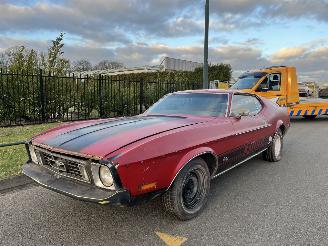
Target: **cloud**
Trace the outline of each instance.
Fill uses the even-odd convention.
[[[116,60],[128,66],[153,65],[159,64],[163,56],[169,56],[199,62],[203,62],[203,49],[202,45],[204,22],[204,1],[194,0],[57,0],[33,0],[29,1],[17,0],[5,0],[0,2],[0,53],[9,47],[22,45],[42,51],[46,51],[50,43],[49,33],[66,32],[71,40],[64,45],[65,56],[72,60],[87,59],[94,63],[104,59]],[[274,65],[284,65],[297,66],[300,79],[327,81],[326,68],[328,61],[328,46],[326,40],[303,44],[293,47],[285,47],[268,54],[263,55],[263,44],[268,45],[269,40],[254,38],[246,33],[247,39],[242,42],[232,44],[229,40],[231,31],[241,32],[252,27],[255,32],[260,28],[265,28],[273,23],[286,24],[289,20],[302,19],[312,19],[320,23],[328,23],[328,0],[211,0],[210,5],[210,39],[212,46],[209,51],[209,62],[214,63],[230,63],[236,73],[248,70]],[[42,36],[42,32],[46,32],[44,40],[32,39],[33,35]],[[186,38],[188,45],[182,45],[181,37]],[[169,40],[169,45],[162,40]],[[31,39],[23,39],[22,35]]]
[[[244,71],[261,68],[273,65],[279,65],[296,66],[300,80],[313,80],[321,82],[328,82],[326,69],[328,62],[328,45],[324,42],[315,42],[307,43],[294,47],[287,47],[276,51],[269,55],[264,55],[262,50],[255,45],[263,41],[256,39],[251,39],[236,45],[222,44],[218,47],[210,47],[209,52],[209,62],[214,64],[217,63],[226,63],[231,64],[235,75]],[[188,60],[202,62],[203,58],[203,47],[200,45],[193,45],[173,47],[168,45],[160,44],[134,43],[129,43],[116,47],[104,47],[82,44],[78,45],[74,44],[66,44],[64,47],[64,56],[72,60],[87,59],[95,64],[101,60],[106,59],[118,61],[123,63],[127,66],[159,65],[163,56],[168,56]],[[4,36],[0,36],[0,52],[10,46],[23,45],[41,51],[46,51],[51,41],[27,40],[22,40]],[[316,47],[313,43],[317,43]]]
[[[203,34],[203,28],[204,2],[197,0],[89,0],[58,0],[54,1],[44,0],[22,1],[11,1],[7,0],[0,3],[0,33],[22,33],[29,34],[47,32],[58,32],[62,31],[79,38],[83,43],[93,43],[98,46],[115,46],[131,44],[139,41],[144,42],[155,41],[159,38],[194,37],[201,38]],[[224,32],[228,34],[232,30],[243,30],[249,28],[259,28],[267,25],[282,18],[310,18],[322,21],[328,22],[328,0],[231,0],[227,1],[216,0],[210,1],[211,23],[211,35]]]
[[[18,46],[25,46],[31,49],[40,50],[45,51],[49,45],[50,43],[50,41],[44,40],[32,40],[18,39],[0,35],[0,49],[5,50],[8,48],[10,48]]]
[[[44,1],[37,1],[33,4],[24,6],[6,2],[0,3],[0,32],[6,33],[11,32],[51,31],[56,32],[62,31],[70,34],[79,36],[88,41],[92,41],[101,44],[110,44],[114,43],[125,44],[132,42],[131,36],[142,38],[146,35],[149,37],[155,37],[180,36],[191,35],[200,30],[199,24],[197,20],[192,18],[198,14],[189,15],[196,12],[197,0],[143,0],[142,2],[135,0],[95,0],[91,1],[87,0],[66,0],[52,3]]]
[[[320,20],[324,21],[328,21],[327,10],[328,12],[328,1],[326,0],[260,0],[235,0],[223,1],[214,1],[210,4],[214,14],[220,15],[228,13],[236,15],[250,15],[254,14],[254,17],[264,19],[263,17],[267,18],[268,16],[272,18],[278,17],[297,18],[306,18],[311,17]]]
[[[298,47],[284,48],[283,48],[279,50],[272,55],[272,61],[274,62],[278,62],[278,63],[285,60],[301,57],[306,52],[306,48],[301,46]]]
[[[212,15],[214,16],[216,24],[214,28],[221,31],[242,30],[248,28],[257,27],[255,28],[265,27],[273,23],[282,24],[282,20],[288,21],[298,19],[310,19],[322,22],[328,22],[328,0],[247,0],[234,0],[224,1],[218,0],[220,1],[212,1],[210,5]]]

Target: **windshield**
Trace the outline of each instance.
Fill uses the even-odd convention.
[[[186,114],[200,116],[224,116],[226,113],[228,102],[228,94],[221,94],[189,93],[183,94],[172,94],[165,97],[159,101],[147,110],[146,114],[150,115],[153,114]]]
[[[257,83],[260,79],[266,75],[266,73],[260,72],[256,72],[252,73],[247,73],[240,76],[237,82],[233,85],[232,85],[231,89],[235,89],[239,90],[246,89],[252,89]]]

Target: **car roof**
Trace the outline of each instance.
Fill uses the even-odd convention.
[[[238,90],[234,90],[230,89],[229,90],[219,89],[199,89],[195,90],[189,90],[173,92],[176,94],[193,93],[198,93],[215,94],[220,94],[222,93],[227,94],[242,93],[242,92]],[[249,93],[244,93],[247,94]]]

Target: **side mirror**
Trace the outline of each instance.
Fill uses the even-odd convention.
[[[250,111],[247,109],[240,109],[234,113],[231,113],[230,116],[235,118],[239,120],[240,119],[242,119],[240,118],[244,116],[248,116],[250,115]]]
[[[240,114],[232,113],[231,112],[230,117],[232,117],[236,119],[236,120],[240,120],[242,116]]]
[[[241,109],[239,113],[241,116],[249,116],[250,115],[250,111],[247,109]]]

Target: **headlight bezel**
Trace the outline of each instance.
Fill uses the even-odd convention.
[[[29,144],[28,146],[29,154],[30,157],[32,162],[36,164],[40,164],[40,160],[37,154],[35,147],[33,145]]]
[[[105,189],[112,190],[116,190],[117,188],[117,186],[114,174],[113,173],[112,169],[115,168],[115,167],[108,163],[106,164],[92,162],[91,165],[91,170],[93,178],[94,184],[98,187]],[[112,180],[112,184],[110,186],[106,186],[101,179],[100,174],[100,170],[102,167],[104,171],[105,170],[108,171],[109,175],[110,174]]]

